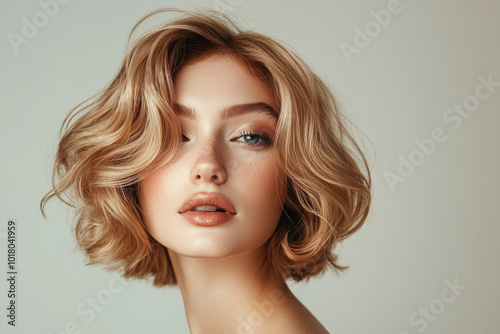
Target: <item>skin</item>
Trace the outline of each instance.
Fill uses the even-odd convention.
[[[175,103],[191,107],[196,113],[196,120],[179,114],[183,135],[183,141],[177,155],[166,165],[142,181],[139,188],[139,200],[148,230],[154,238],[167,247],[183,298],[188,322],[191,333],[329,333],[290,291],[284,281],[274,275],[265,259],[266,251],[264,244],[271,236],[277,225],[282,211],[286,183],[272,152],[272,144],[260,137],[262,133],[272,138],[276,129],[277,118],[254,112],[235,116],[225,120],[219,119],[219,110],[226,106],[245,103],[264,102],[277,110],[271,95],[238,61],[227,55],[212,56],[182,67],[174,79]],[[178,212],[187,197],[198,192],[216,192],[222,194],[232,203],[237,213],[232,220],[217,226],[197,226],[186,221]],[[257,135],[241,136],[256,131]]]

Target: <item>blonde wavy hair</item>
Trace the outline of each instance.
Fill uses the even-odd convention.
[[[76,209],[75,234],[78,246],[88,257],[88,264],[105,264],[106,269],[123,271],[123,276],[141,278],[153,277],[155,286],[173,285],[177,282],[166,248],[157,242],[147,231],[138,201],[138,184],[146,177],[173,158],[181,142],[181,128],[173,110],[174,92],[173,78],[182,66],[214,54],[231,54],[270,90],[279,109],[279,118],[273,145],[281,167],[287,178],[287,191],[282,215],[275,231],[266,244],[271,267],[279,277],[300,281],[321,273],[330,265],[336,270],[344,270],[333,251],[338,243],[358,230],[367,218],[371,199],[371,178],[367,162],[360,148],[346,128],[346,122],[333,95],[324,82],[293,52],[272,38],[255,32],[241,30],[227,14],[211,10],[185,10],[166,8],[150,12],[138,21],[129,35],[125,57],[117,74],[109,85],[73,108],[63,122],[52,175],[52,189],[41,199],[40,208],[45,219],[44,206],[54,196]],[[133,35],[145,21],[163,12],[181,14],[142,35],[129,47]]]

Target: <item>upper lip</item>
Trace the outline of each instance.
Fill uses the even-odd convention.
[[[224,210],[232,214],[236,214],[236,211],[232,205],[222,194],[216,193],[203,193],[199,192],[201,193],[196,193],[188,197],[179,210],[179,213],[183,213],[188,211],[198,206],[212,205]]]

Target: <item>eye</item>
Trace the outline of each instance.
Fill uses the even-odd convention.
[[[272,141],[272,137],[263,132],[255,132],[249,131],[251,132],[244,132],[239,135],[241,136],[236,139],[237,141],[241,141],[251,146],[267,146],[271,145]],[[239,140],[241,138],[244,140]]]

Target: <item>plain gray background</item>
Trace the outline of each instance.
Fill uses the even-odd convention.
[[[74,249],[71,212],[55,201],[48,204],[49,222],[42,219],[38,206],[41,198],[49,189],[52,158],[61,121],[70,109],[108,83],[115,74],[123,56],[126,39],[135,22],[148,11],[162,7],[211,7],[224,3],[245,27],[270,35],[296,51],[330,85],[347,114],[361,130],[359,134],[373,170],[374,198],[371,214],[362,230],[339,247],[341,260],[352,267],[342,275],[328,274],[292,287],[302,301],[332,333],[346,334],[365,333],[403,334],[424,333],[500,333],[499,242],[499,158],[500,85],[481,86],[480,78],[500,83],[500,4],[494,0],[462,1],[401,0],[398,6],[396,1],[265,1],[261,0],[123,1],[68,1],[48,16],[38,1],[3,1],[0,6],[1,41],[0,202],[0,268],[6,277],[6,225],[9,218],[18,220],[18,272],[17,327],[6,325],[7,281],[0,279],[1,333],[188,333],[181,296],[177,288],[156,289],[146,282],[130,282],[125,286],[99,267],[85,267],[83,255]],[[26,20],[40,25],[24,42],[15,48],[8,36],[22,36]],[[391,188],[387,173],[398,174],[398,167],[403,175]],[[95,298],[99,309],[92,317],[89,301]],[[470,110],[456,113],[462,104]],[[416,167],[401,166],[404,159]],[[341,49],[354,51],[347,57]],[[378,13],[391,13],[390,19]],[[435,133],[434,145],[429,141]]]

